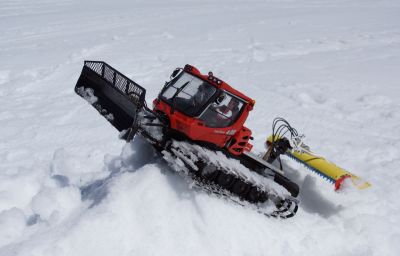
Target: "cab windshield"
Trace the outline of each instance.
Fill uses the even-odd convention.
[[[195,116],[199,115],[207,103],[216,92],[217,90],[214,86],[186,72],[182,72],[178,77],[170,82],[170,83],[162,93],[161,98],[162,99],[167,102],[177,110],[187,115],[191,116]]]

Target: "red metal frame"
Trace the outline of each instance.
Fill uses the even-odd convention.
[[[228,127],[218,128],[214,128],[206,127],[203,122],[196,118],[190,117],[176,110],[171,112],[171,106],[158,98],[153,101],[154,111],[158,111],[164,113],[169,118],[170,124],[170,128],[182,133],[194,141],[199,141],[211,143],[222,149],[225,148],[233,155],[238,155],[242,154],[244,150],[249,151],[251,150],[252,146],[249,142],[252,133],[250,129],[243,126],[250,112],[253,108],[255,101],[245,95],[218,78],[214,77],[211,72],[207,75],[202,75],[198,69],[187,64],[184,69],[187,72],[209,83],[218,88],[226,91],[242,99],[246,102],[240,117],[236,121],[235,123]]]

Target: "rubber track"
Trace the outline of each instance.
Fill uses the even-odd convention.
[[[180,170],[175,170],[181,175],[185,178],[189,178],[189,182],[195,186],[210,193],[224,198],[228,200],[236,203],[244,207],[254,208],[257,212],[264,215],[268,217],[272,217],[286,219],[294,216],[298,209],[298,201],[291,197],[285,199],[278,202],[279,203],[274,203],[277,209],[278,210],[272,211],[266,211],[272,209],[264,209],[262,206],[271,195],[270,195],[264,191],[259,193],[265,193],[264,197],[267,198],[265,201],[254,203],[249,202],[246,198],[242,199],[240,195],[236,195],[220,185],[213,180],[209,180],[199,175],[199,171],[193,169],[193,167],[186,163],[185,159],[181,159],[190,173]],[[253,189],[255,186],[247,183],[246,181],[242,180],[238,177],[231,175],[233,178],[242,182],[244,182]],[[175,157],[180,158],[171,151],[167,151]],[[218,179],[217,178],[220,174],[215,175],[214,179]],[[223,170],[214,170],[216,171],[223,172]],[[224,172],[226,175],[230,175],[226,172]]]

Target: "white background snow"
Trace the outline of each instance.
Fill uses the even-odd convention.
[[[400,73],[400,2],[395,0],[256,0],[149,1],[59,0],[0,0],[0,255],[310,255],[398,255],[400,248]],[[364,191],[351,190],[335,193],[331,185],[296,163],[287,160],[288,175],[300,185],[301,206],[296,216],[288,220],[267,218],[253,211],[192,189],[181,177],[172,172],[144,141],[138,140],[128,145],[118,139],[118,132],[93,108],[72,91],[85,59],[106,61],[146,88],[148,103],[154,98],[174,68],[190,63],[204,72],[212,70],[214,74],[258,101],[246,124],[255,134],[255,151],[262,151],[264,139],[271,131],[273,117],[282,116],[307,137],[307,142],[313,150],[372,183],[372,188]]]

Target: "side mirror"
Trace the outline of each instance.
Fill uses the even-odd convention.
[[[178,68],[176,69],[172,72],[172,73],[170,77],[172,79],[176,77],[180,71],[180,69]]]

